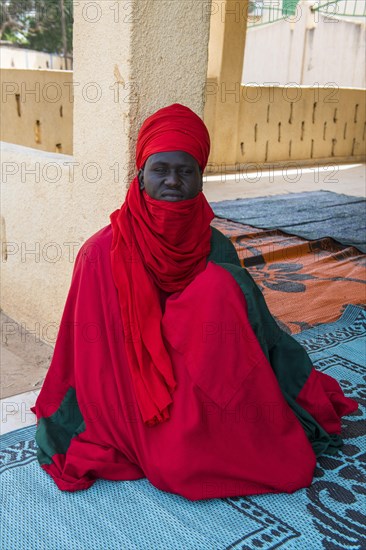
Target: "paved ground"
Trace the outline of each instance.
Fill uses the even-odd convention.
[[[336,167],[323,167],[295,169],[291,168],[274,171],[249,172],[237,174],[206,176],[204,186],[204,192],[209,201],[263,196],[294,192],[328,190],[355,196],[366,196],[365,171],[366,165],[359,164],[355,165],[343,165]],[[53,351],[51,347],[36,340],[34,336],[22,332],[21,327],[15,322],[3,315],[0,320],[3,329],[0,352],[1,362],[1,378],[2,392],[1,409],[2,417],[0,426],[3,432],[35,422],[29,408],[33,404]],[[24,387],[32,389],[24,394]]]
[[[14,321],[2,312],[0,313],[1,335],[1,361],[0,380],[1,398],[17,394],[30,389],[35,390],[40,388],[52,357],[53,352],[53,348],[49,345],[39,340],[36,335],[27,332],[22,324]]]
[[[218,201],[228,199],[244,198],[275,195],[287,193],[326,190],[356,196],[366,196],[366,185],[365,180],[366,164],[354,164],[352,165],[305,167],[297,169],[292,168],[258,172],[247,172],[209,176],[205,177],[204,190],[206,196],[209,201]]]

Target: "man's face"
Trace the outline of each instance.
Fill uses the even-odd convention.
[[[178,201],[195,198],[202,189],[202,173],[196,160],[188,153],[181,151],[174,151],[172,152],[163,152],[154,154],[148,157],[144,167],[139,173],[139,178],[140,190],[144,189],[149,196],[157,200],[172,201]]]

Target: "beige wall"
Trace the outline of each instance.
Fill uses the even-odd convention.
[[[65,63],[63,57],[58,55],[24,48],[19,48],[0,44],[0,68],[33,69],[61,70],[65,69]],[[68,58],[68,69],[72,69],[72,59]]]
[[[123,201],[127,184],[135,171],[134,163],[135,139],[142,120],[158,108],[178,101],[187,105],[202,116],[207,68],[207,53],[209,18],[205,11],[209,2],[201,0],[186,0],[182,2],[139,0],[135,2],[107,0],[97,3],[74,3],[74,63],[73,84],[75,97],[73,123],[73,156],[58,154],[7,143],[2,144],[3,177],[2,234],[3,242],[1,304],[7,314],[18,321],[24,321],[31,330],[38,327],[40,331],[52,331],[53,323],[59,322],[69,286],[75,253],[89,236],[109,223],[109,216]],[[29,114],[29,140],[35,139],[32,133],[33,109],[38,113],[46,127],[57,132],[60,127],[60,119],[44,110],[44,104],[33,104]],[[34,82],[44,85],[56,75],[34,70]],[[19,76],[30,87],[27,72]],[[24,136],[28,130],[24,125]]]
[[[1,140],[12,143],[30,147],[45,151],[71,154],[73,146],[72,141],[73,105],[72,71],[61,71],[10,69],[0,69],[2,91],[1,98]]]
[[[78,206],[74,201],[75,181],[72,164],[75,160],[72,156],[50,153],[2,142],[1,147],[2,170],[1,249],[1,305],[5,312],[18,321],[26,323],[28,329],[41,331],[40,338],[48,341],[47,330],[51,335],[54,328],[53,323],[58,323],[72,269],[75,254],[85,239],[85,235],[76,228],[76,213]]]
[[[339,19],[335,22],[330,23],[322,14],[314,30],[309,29],[307,34],[303,76],[302,84],[311,85],[315,82],[323,83],[333,82],[340,87],[349,87],[366,88],[366,67],[365,63],[366,41],[366,28],[365,19],[358,21],[345,20]]]
[[[312,86],[315,82],[324,85],[331,82],[340,87],[366,88],[365,50],[366,46],[366,27],[364,19],[331,18],[317,12],[310,12],[312,3],[305,0],[298,5],[296,15],[270,24],[248,27],[243,67],[242,84],[251,83],[261,85],[270,83],[282,85],[292,82],[302,85]],[[359,1],[364,6],[364,0]],[[349,9],[353,8],[350,3]]]
[[[234,109],[226,123],[230,123],[238,136],[234,149],[235,161],[227,163],[226,141],[220,139],[220,127],[216,124],[214,139],[217,146],[210,157],[211,171],[219,171],[224,166],[233,168],[236,163],[263,163],[296,161],[319,162],[335,161],[340,162],[358,162],[365,159],[365,104],[366,90],[298,87],[281,87],[241,86],[236,98],[240,108],[238,118]],[[205,120],[210,130],[215,123],[212,114],[218,99],[224,102],[225,98],[216,82],[211,78],[212,88],[217,93],[208,95],[205,114]]]

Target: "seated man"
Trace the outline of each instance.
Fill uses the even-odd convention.
[[[209,154],[209,135],[201,119],[186,107],[176,104],[160,110],[145,121],[138,135],[136,158],[138,173],[131,183],[122,207],[111,215],[111,223],[85,242],[78,255],[51,365],[34,410],[38,418],[36,439],[39,447],[39,462],[61,490],[74,491],[88,488],[99,478],[114,480],[133,480],[145,477],[156,487],[192,500],[273,492],[292,492],[311,484],[317,455],[340,448],[340,417],[355,410],[358,404],[344,396],[338,382],[326,375],[315,371],[305,350],[290,336],[281,330],[267,309],[263,296],[246,270],[241,267],[232,242],[209,225],[214,215],[202,192],[202,176]]]

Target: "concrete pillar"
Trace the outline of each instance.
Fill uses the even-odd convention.
[[[219,158],[215,153],[216,143],[220,142],[220,159],[228,165],[235,163],[236,153],[240,104],[240,91],[248,14],[248,0],[213,0],[211,7],[211,26],[209,48],[208,75],[208,82],[206,90],[207,100],[205,111],[205,115],[213,141],[211,158]]]
[[[124,197],[126,186],[134,174],[135,141],[139,127],[145,118],[159,108],[175,102],[183,103],[203,117],[204,91],[207,71],[209,25],[210,21],[207,15],[211,0],[186,0],[182,1],[160,0],[109,1],[104,0],[95,2],[75,2],[74,63],[74,158],[83,166],[88,165],[88,178],[79,177],[75,186],[75,199],[85,214],[85,223],[90,224],[90,230],[108,223],[107,215],[120,205]],[[98,175],[98,170],[100,177],[94,184],[91,180]]]

